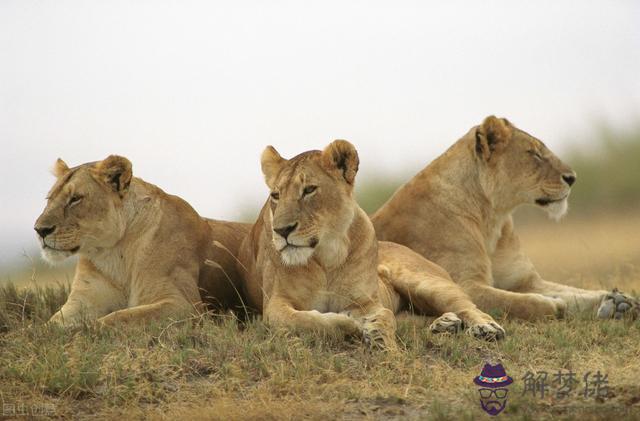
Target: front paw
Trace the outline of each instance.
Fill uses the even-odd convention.
[[[531,319],[544,319],[548,318],[563,319],[567,313],[567,303],[561,298],[553,296],[546,296],[538,294],[534,294],[538,297],[536,300],[529,303],[531,311]]]
[[[485,323],[479,324],[472,326],[468,329],[466,333],[474,337],[474,338],[489,341],[496,341],[504,339],[506,333],[504,329],[500,325],[493,321]]]
[[[364,317],[362,324],[362,335],[364,343],[369,349],[374,350],[388,351],[395,350],[397,346],[395,340],[395,335],[393,329],[389,328],[379,321],[376,316]]]
[[[563,299],[556,297],[544,297],[551,301],[551,304],[554,309],[554,313],[555,317],[559,319],[563,319],[565,316],[567,312],[567,304]]]
[[[456,334],[463,329],[463,322],[456,314],[451,312],[447,312],[442,315],[435,320],[430,326],[430,331],[435,334],[445,333]]]
[[[73,317],[72,315],[68,315],[68,313],[63,314],[62,310],[60,310],[53,315],[46,323],[46,325],[51,326],[55,326],[63,328],[73,328],[81,326],[83,320],[80,316]]]
[[[597,318],[602,319],[621,319],[627,315],[634,321],[640,313],[640,301],[620,291],[616,288],[604,297],[597,311]]]

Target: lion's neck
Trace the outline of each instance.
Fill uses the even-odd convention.
[[[156,187],[147,183],[140,179],[134,178],[127,193],[124,198],[119,214],[119,223],[122,227],[122,235],[117,242],[106,247],[89,250],[86,255],[99,270],[116,282],[120,281],[125,282],[130,276],[129,269],[134,266],[135,260],[140,254],[140,245],[148,242],[158,228],[161,216],[160,202],[157,200]]]
[[[370,243],[372,238],[375,239],[375,232],[367,214],[354,202],[353,211],[350,221],[346,221],[346,229],[340,230],[326,238],[319,244],[314,257],[319,264],[326,270],[331,271],[344,265],[349,259],[356,258],[359,251],[363,246]]]
[[[444,208],[473,221],[490,237],[509,219],[515,208],[512,204],[502,203],[496,199],[496,190],[500,187],[495,185],[484,175],[477,161],[475,150],[475,139],[470,132],[424,169],[412,181],[412,189],[417,190],[422,200],[441,202]],[[414,207],[420,211],[419,200]]]
[[[131,184],[130,190],[123,203],[123,216],[126,222],[126,231],[122,239],[126,241],[143,235],[145,231],[153,230],[160,219],[162,210],[161,207],[161,202],[158,198],[159,189],[154,185],[147,183],[140,179],[135,178]]]

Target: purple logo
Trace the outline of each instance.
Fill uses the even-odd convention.
[[[507,386],[513,382],[512,378],[508,376],[502,364],[493,365],[486,363],[480,375],[474,378],[474,383],[479,387],[480,401],[482,409],[490,415],[495,416],[502,412],[506,408],[508,391]]]

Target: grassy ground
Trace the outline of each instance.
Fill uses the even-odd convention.
[[[27,288],[0,287],[0,400],[6,415],[44,413],[66,418],[114,417],[185,419],[334,419],[489,419],[480,408],[477,389],[472,382],[486,360],[500,360],[515,381],[510,387],[506,415],[518,419],[640,419],[640,321],[594,321],[589,313],[572,316],[565,320],[535,323],[501,321],[509,336],[499,344],[480,342],[464,336],[435,336],[428,333],[426,319],[409,316],[400,318],[398,336],[402,351],[396,354],[370,353],[359,343],[309,335],[293,336],[271,331],[259,319],[240,326],[231,315],[199,318],[187,321],[118,330],[101,330],[91,325],[70,332],[44,326],[42,322],[65,300],[66,286],[40,282]],[[640,218],[630,216],[583,221],[578,220],[527,226],[522,230],[523,244],[547,279],[592,287],[620,287],[627,291],[640,290],[640,242],[635,238],[640,230]],[[599,371],[608,375],[608,387],[600,398],[584,397],[584,374]],[[571,396],[558,400],[552,376],[560,370],[574,372],[579,382]],[[548,373],[548,390],[544,398],[523,392],[525,373]]]

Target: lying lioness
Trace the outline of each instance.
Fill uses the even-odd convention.
[[[355,148],[349,142],[337,140],[322,151],[305,152],[289,160],[283,159],[274,148],[268,147],[262,154],[262,170],[271,194],[251,232],[240,246],[239,271],[246,271],[245,285],[250,303],[262,310],[267,323],[292,329],[317,330],[348,335],[360,335],[371,344],[386,348],[395,348],[395,321],[393,313],[412,305],[417,309],[442,315],[432,326],[433,331],[457,331],[464,323],[476,337],[501,338],[505,332],[491,317],[479,311],[463,292],[448,277],[446,272],[405,247],[388,243],[378,243],[370,220],[353,198],[354,184],[359,162]]]
[[[533,204],[547,211],[551,217],[558,219],[566,213],[568,196],[577,176],[572,169],[555,156],[542,142],[512,125],[509,121],[490,116],[481,125],[474,127],[448,150],[397,191],[372,217],[378,238],[403,244],[445,268],[482,310],[500,309],[517,318],[537,319],[562,315],[566,309],[595,308],[602,303],[598,317],[617,317],[629,310],[638,308],[635,300],[617,292],[584,290],[543,280],[522,250],[513,228],[512,214],[517,207],[524,204]]]
[[[213,245],[214,240],[234,253],[247,231],[244,225],[203,219],[183,199],[167,194],[154,185],[132,176],[132,165],[126,158],[113,155],[104,160],[70,168],[60,159],[53,170],[57,180],[47,197],[47,205],[35,224],[44,258],[52,263],[74,255],[79,257],[68,301],[49,321],[72,326],[85,318],[96,319],[106,324],[123,321],[141,321],[171,316],[178,317],[193,311],[203,301],[219,308],[236,308],[242,305],[234,258],[229,252]],[[219,262],[227,271],[205,265],[207,259]]]

